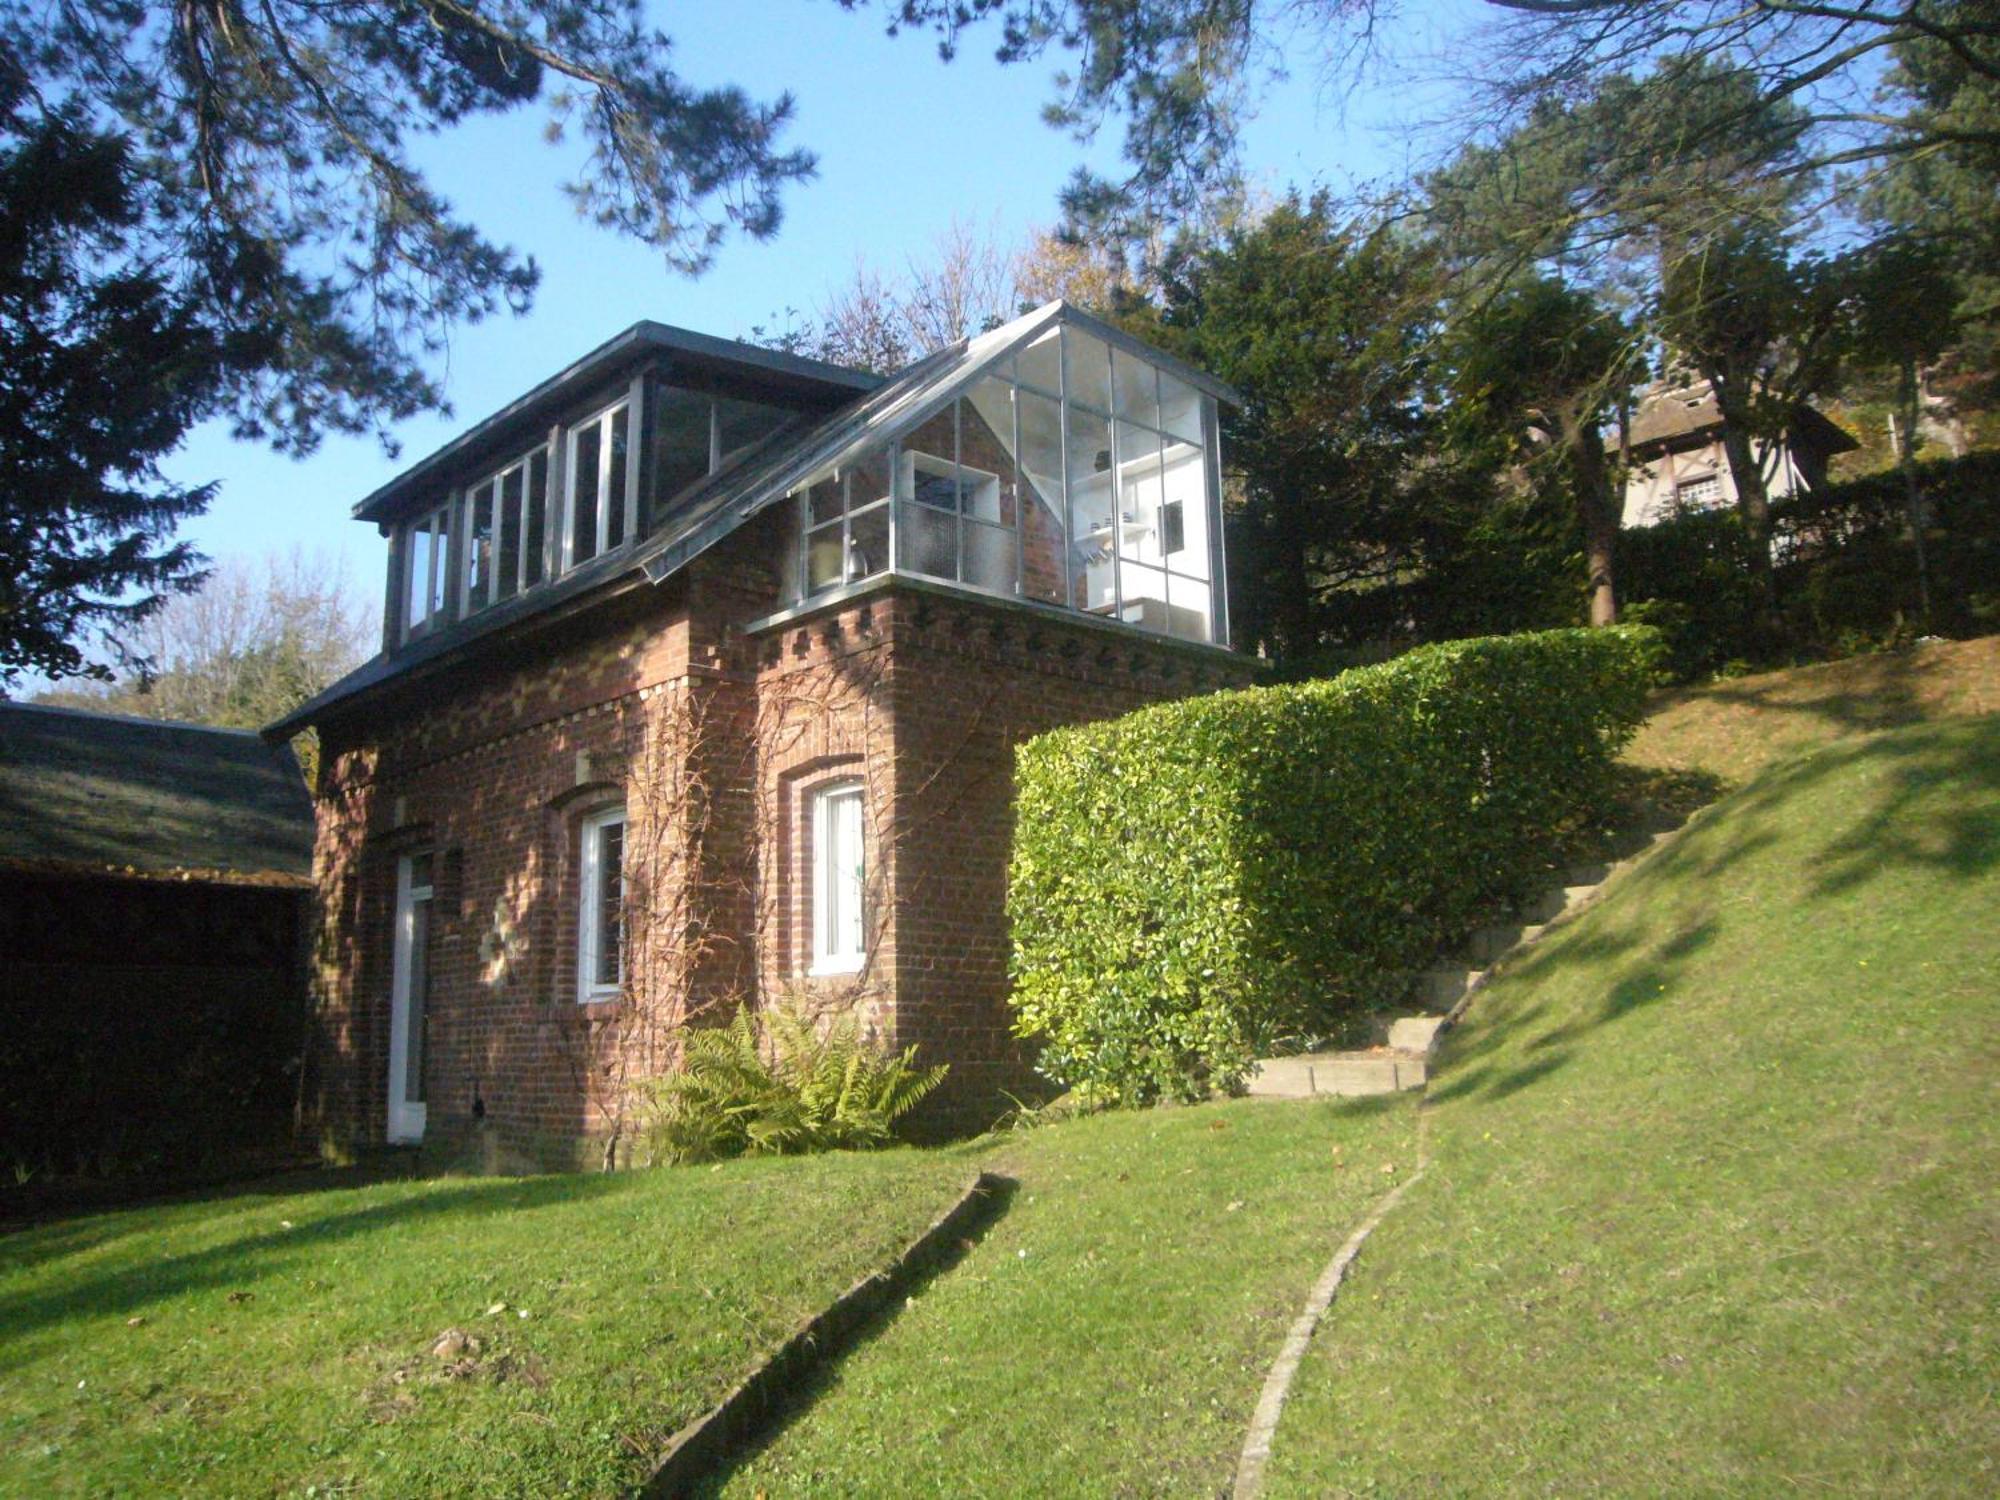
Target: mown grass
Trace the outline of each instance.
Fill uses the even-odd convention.
[[[838,1365],[788,1427],[725,1484],[728,1495],[1209,1495],[1226,1488],[1267,1368],[1314,1278],[1363,1210],[1414,1162],[1414,1099],[1335,1102],[1251,1101],[1091,1117],[1030,1132],[996,1162],[1020,1182],[1005,1213],[961,1261]]]
[[[1310,1355],[1278,1435],[1270,1492],[1281,1496],[1401,1493],[1994,1493],[2000,1486],[1999,1200],[1994,1087],[2000,1066],[2000,718],[1836,740],[1751,782],[1486,990],[1450,1046],[1429,1099],[1430,1172],[1374,1237]],[[1722,748],[1744,765],[1758,747],[1732,736]],[[1796,682],[1758,696],[1765,707],[1800,696]]]
[[[1962,642],[1943,642],[1802,668],[1720,681],[1669,693],[1657,703],[1624,756],[1627,765],[1644,770],[1711,777],[1738,786],[1769,766],[1856,735],[1916,723],[2000,713],[2000,635]]]
[[[0,1493],[11,1495],[190,1494],[542,1495],[616,1493],[643,1476],[665,1437],[713,1402],[808,1314],[904,1245],[954,1197],[972,1170],[958,1154],[899,1151],[605,1176],[406,1182],[277,1196],[249,1193],[73,1220],[0,1238]],[[478,1353],[447,1362],[430,1349],[452,1327],[479,1339]]]

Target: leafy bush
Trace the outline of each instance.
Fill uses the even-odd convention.
[[[767,1016],[767,1038],[747,1005],[725,1027],[697,1029],[686,1036],[680,1070],[650,1084],[646,1130],[653,1160],[682,1162],[748,1155],[786,1154],[880,1146],[891,1141],[895,1123],[942,1082],[948,1067],[916,1068],[914,1046],[895,1054],[863,1039],[853,1017],[842,1018],[823,1032],[801,1013],[777,1009]]]
[[[1778,632],[1771,631],[1750,565],[1750,543],[1734,511],[1692,512],[1620,535],[1618,569],[1625,619],[1658,625],[1666,640],[1670,670],[1683,681],[1723,671],[1733,662],[1774,662],[1840,656],[1902,642],[1924,630],[1959,638],[1989,632],[2000,619],[2000,454],[1987,452],[1917,465],[1917,479],[1928,517],[1925,532],[1932,612],[1923,618],[1904,478],[1899,470],[1871,475],[1780,500],[1774,506]]]
[[[1142,1103],[1237,1086],[1254,1057],[1281,1035],[1326,1030],[1401,991],[1410,971],[1482,909],[1526,894],[1540,880],[1550,835],[1606,793],[1614,753],[1638,722],[1659,646],[1653,631],[1622,626],[1435,644],[1328,680],[1223,693],[1160,705],[1106,723],[1054,731],[1021,747],[1009,906],[1014,948],[1016,1031],[1040,1042],[1043,1073],[1099,1102]]]

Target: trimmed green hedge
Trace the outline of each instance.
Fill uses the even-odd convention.
[[[1409,973],[1484,908],[1527,894],[1540,873],[1551,833],[1603,795],[1615,752],[1638,723],[1658,650],[1654,632],[1632,627],[1483,638],[1431,646],[1326,680],[1213,694],[1037,737],[1018,750],[1016,827],[1009,894],[1017,1033],[1040,1042],[1042,1072],[1100,1102],[1142,1103],[1237,1086],[1256,1055],[1280,1036],[1323,1030],[1400,990]]]

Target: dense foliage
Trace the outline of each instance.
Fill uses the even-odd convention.
[[[225,348],[157,268],[129,257],[142,216],[143,187],[125,141],[94,128],[77,105],[38,110],[30,103],[26,79],[0,61],[0,692],[25,670],[58,678],[85,667],[79,639],[95,631],[125,630],[161,592],[189,586],[199,575],[199,557],[172,536],[177,522],[206,508],[213,486],[186,487],[167,482],[158,468],[221,389]]]
[[[1636,725],[1653,671],[1654,633],[1625,627],[1467,640],[1417,649],[1393,661],[1323,680],[1199,697],[1036,738],[1019,751],[1017,818],[1010,887],[1017,1031],[1042,1043],[1042,1071],[1096,1099],[1137,1104],[1236,1086],[1257,1053],[1285,1034],[1326,1031],[1365,1006],[1396,999],[1412,970],[1484,908],[1526,894],[1541,872],[1550,835],[1602,795],[1615,751]]]
[[[775,1007],[760,1030],[757,1014],[746,1006],[726,1026],[694,1029],[686,1034],[680,1069],[649,1085],[646,1134],[653,1160],[680,1162],[882,1146],[892,1140],[894,1125],[942,1082],[948,1067],[917,1068],[913,1046],[894,1053],[864,1039],[854,1018],[845,1016],[823,1029],[804,1014]]]
[[[85,668],[77,643],[197,581],[200,560],[170,540],[175,524],[202,511],[209,491],[166,484],[155,467],[195,423],[216,416],[290,454],[310,453],[325,432],[368,432],[446,401],[428,366],[454,325],[527,305],[539,277],[534,263],[460,216],[414,164],[413,143],[468,120],[545,102],[554,139],[569,131],[585,148],[568,191],[580,214],[659,249],[675,270],[700,271],[730,230],[761,238],[777,229],[781,189],[812,174],[812,157],[781,145],[791,100],[757,103],[733,87],[695,88],[674,73],[668,39],[646,28],[641,0],[390,0],[268,0],[253,6],[74,0],[0,8],[0,460],[0,686],[23,668],[59,677]]]
[[[1772,508],[1778,543],[1772,578],[1778,622],[1777,657],[1804,660],[1839,656],[1900,643],[1925,633],[1964,638],[2000,629],[2000,456],[1989,452],[1914,465],[1914,479],[1928,545],[1928,591],[1920,585],[1905,476],[1892,470],[1778,501]],[[1751,569],[1752,542],[1735,512],[1697,512],[1622,534],[1629,617],[1658,627],[1666,643],[1669,670],[1684,680],[1771,662],[1774,652],[1761,592]]]

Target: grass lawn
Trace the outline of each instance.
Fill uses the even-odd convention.
[[[1032,1131],[1001,1153],[996,1164],[1021,1182],[1006,1212],[964,1259],[837,1367],[807,1409],[725,1486],[730,1495],[1212,1495],[1226,1488],[1267,1368],[1314,1278],[1366,1206],[1414,1162],[1413,1098],[1345,1102],[1243,1101],[1193,1108],[1100,1116]]]
[[[1627,764],[1646,770],[1701,773],[1737,786],[1768,766],[1857,734],[1932,720],[2000,713],[2000,635],[1846,659],[1816,666],[1727,680],[1668,693],[1656,706],[1625,755]]]
[[[1994,1119],[2000,1025],[2000,719],[1917,722],[2000,707],[2000,639],[1729,682],[1667,699],[1631,748],[1635,780],[1724,781],[1741,789],[1487,988],[1449,1049],[1426,1106],[1431,1172],[1376,1233],[1314,1345],[1275,1445],[1272,1492],[2000,1492],[2000,1237]],[[1416,1161],[1415,1099],[1253,1102],[1102,1116],[952,1147],[603,1176],[418,1182],[231,1195],[72,1220],[0,1238],[0,1494],[614,1495],[644,1475],[664,1438],[711,1403],[798,1322],[926,1225],[980,1165],[1020,1181],[993,1227],[833,1371],[775,1440],[722,1482],[731,1494],[1213,1494],[1226,1488],[1266,1369],[1311,1282],[1368,1205]],[[431,1352],[447,1328],[480,1340],[455,1360]]]
[[[1903,1493],[1989,1495],[2000,1491],[2000,1200],[1994,1088],[2000,1076],[2000,718],[1843,739],[1756,779],[1486,990],[1449,1046],[1429,1101],[1431,1172],[1374,1236],[1312,1349],[1278,1434],[1269,1493],[1307,1496],[1386,1493]],[[1792,707],[1831,736],[1842,715],[1806,674],[1751,690],[1750,706],[1788,723]],[[1745,767],[1762,750],[1709,714],[1708,768]],[[1648,729],[1655,747],[1671,744],[1672,719]]]
[[[956,1195],[972,1170],[960,1155],[900,1151],[604,1176],[410,1182],[272,1196],[255,1192],[73,1220],[0,1238],[0,1494],[535,1495],[615,1493],[644,1474],[663,1437],[710,1405],[804,1316],[908,1241]],[[449,1327],[481,1340],[476,1357],[448,1364],[429,1351]]]

